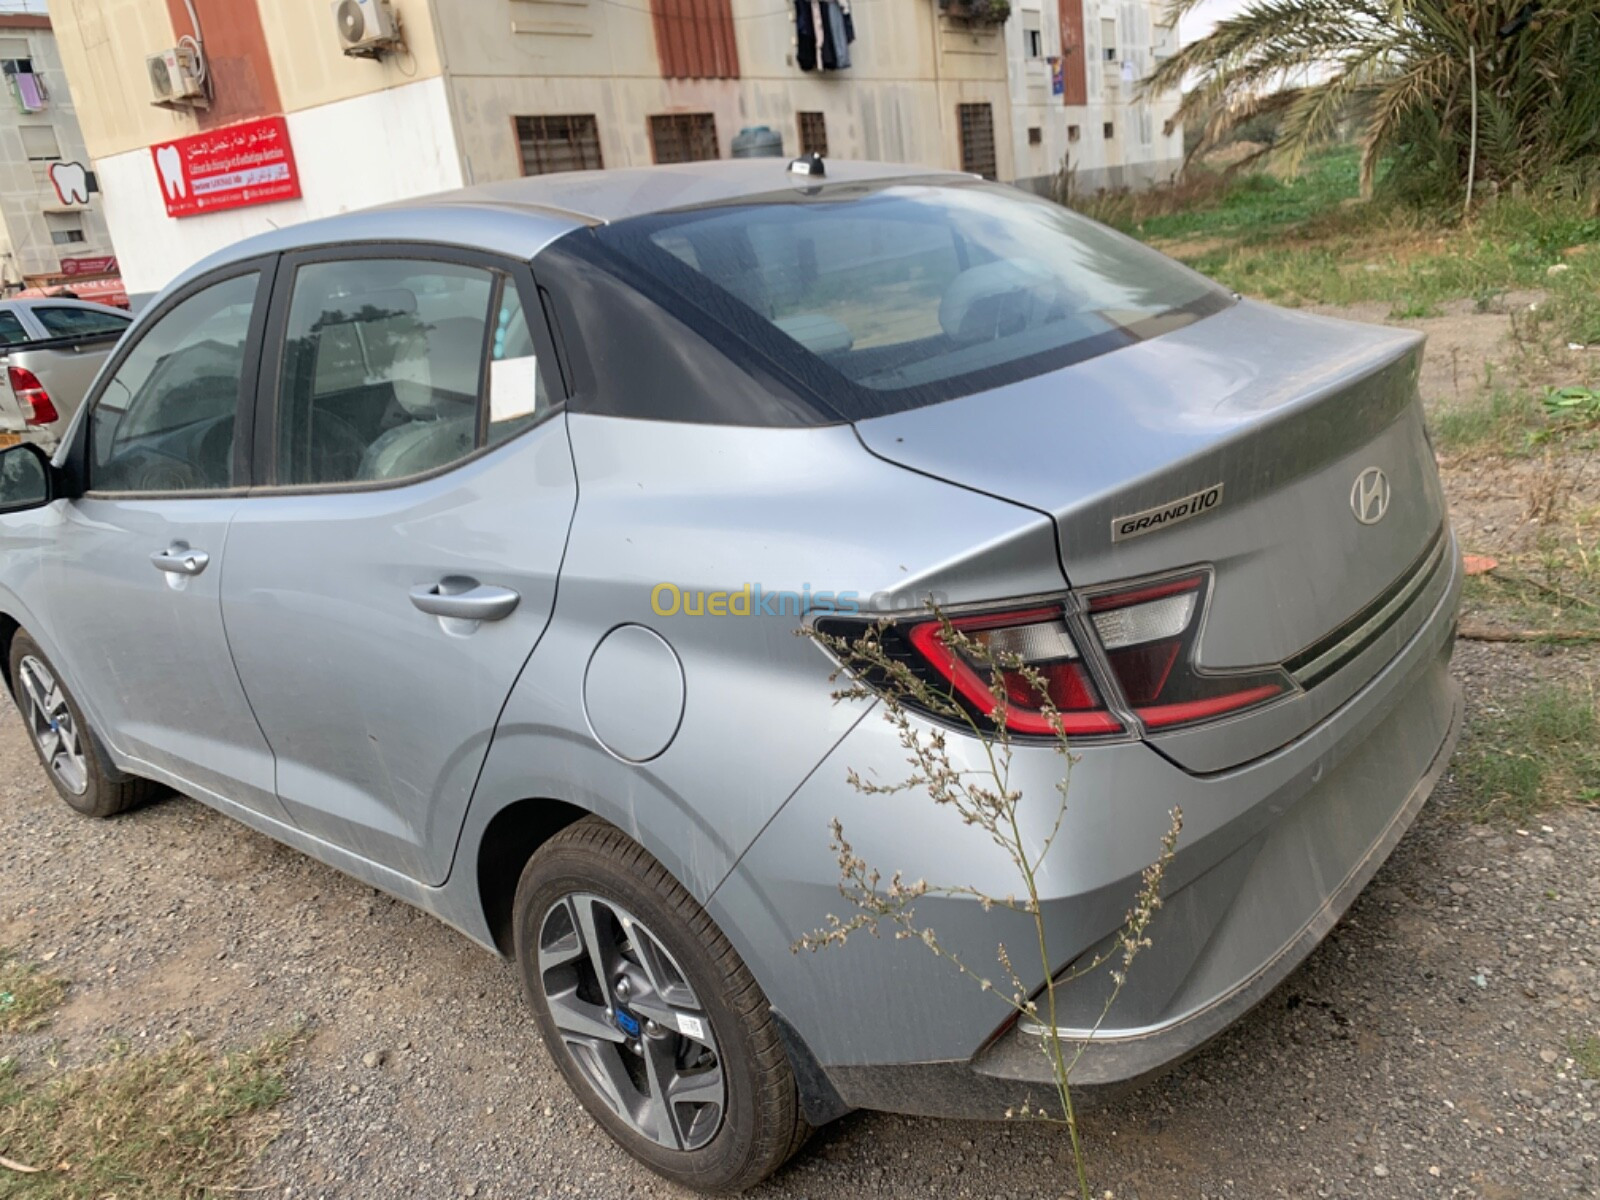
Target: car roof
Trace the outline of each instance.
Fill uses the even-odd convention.
[[[919,167],[873,162],[843,160],[826,162],[823,177],[790,172],[789,160],[770,157],[608,170],[563,172],[483,184],[446,195],[464,202],[487,202],[557,212],[588,223],[604,223],[657,212],[720,204],[775,192],[829,185],[880,181],[941,173]]]
[[[607,170],[564,172],[475,185],[296,224],[251,237],[211,255],[182,274],[177,283],[237,261],[303,248],[366,242],[419,241],[461,246],[529,260],[552,240],[574,229],[657,212],[719,204],[796,190],[917,178],[971,178],[957,174],[904,165],[840,160],[827,162],[823,177],[791,173],[787,159],[761,158]]]

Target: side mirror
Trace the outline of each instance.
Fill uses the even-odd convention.
[[[54,470],[45,454],[37,445],[22,443],[0,450],[0,514],[19,512],[44,506],[53,499]]]

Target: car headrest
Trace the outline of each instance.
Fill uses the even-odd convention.
[[[945,334],[958,342],[968,343],[991,340],[1006,333],[1009,325],[1018,324],[1025,327],[1034,309],[1052,304],[1059,294],[1059,282],[1048,268],[1028,261],[1005,259],[970,268],[960,273],[946,289],[940,303],[939,320]]]

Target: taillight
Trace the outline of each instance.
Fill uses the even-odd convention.
[[[60,418],[47,392],[35,374],[26,368],[13,365],[8,367],[8,382],[24,411],[24,418],[27,425],[36,426],[54,423]]]
[[[1193,571],[1184,575],[1087,591],[1081,606],[1037,602],[1022,608],[884,623],[875,635],[885,657],[909,667],[920,680],[979,721],[1004,720],[1008,730],[1018,735],[1051,736],[1054,732],[1048,710],[1054,708],[1066,736],[1077,738],[1124,734],[1129,711],[1147,731],[1159,732],[1245,711],[1294,691],[1295,685],[1284,669],[1274,666],[1227,673],[1202,672],[1195,660],[1211,577],[1209,571]],[[849,643],[868,627],[859,617],[827,616],[816,621],[818,631]],[[850,661],[848,651],[841,656],[874,687],[887,687],[889,671]],[[932,700],[907,696],[895,688],[903,703],[948,720]],[[1099,644],[1085,655],[1084,637]]]
[[[946,638],[942,620],[926,620],[906,628],[905,635],[923,667],[931,667],[975,715],[993,720],[1003,708],[1006,727],[1016,733],[1048,735],[1053,733],[1045,702],[1056,709],[1064,732],[1069,735],[1094,735],[1121,732],[1121,722],[1106,709],[1068,628],[1062,607],[1053,606],[1001,613],[950,618],[949,626],[974,644],[975,653]],[[1000,705],[991,686],[997,670],[1004,689],[1005,703]],[[1020,662],[1028,671],[1015,669]]]
[[[1093,594],[1088,601],[1089,619],[1125,701],[1148,729],[1165,729],[1238,712],[1286,693],[1294,686],[1285,672],[1276,667],[1224,674],[1202,673],[1194,661],[1209,575],[1195,574]]]

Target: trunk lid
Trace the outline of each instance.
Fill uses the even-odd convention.
[[[1423,339],[1409,332],[1318,317],[1245,301],[1188,327],[1001,389],[857,424],[868,450],[908,468],[1038,509],[1055,519],[1063,568],[1072,587],[1084,588],[1206,563],[1216,572],[1195,661],[1210,672],[1292,662],[1371,608],[1421,565],[1443,526],[1445,503],[1415,390]],[[1201,728],[1152,738],[1193,770],[1220,770],[1289,741],[1329,708],[1326,690],[1317,704],[1300,705],[1298,719],[1280,711],[1288,702],[1216,723],[1230,727],[1226,737],[1204,736]],[[1358,685],[1334,670],[1305,685],[1347,694]],[[1384,473],[1388,504],[1375,521],[1378,498],[1372,467]]]

